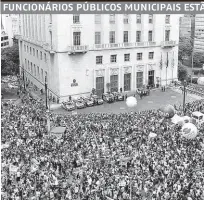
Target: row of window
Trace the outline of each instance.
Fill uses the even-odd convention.
[[[116,32],[114,31],[110,31],[109,34],[109,43],[116,43]],[[101,32],[95,32],[95,44],[101,44]],[[123,31],[123,41],[124,43],[128,43],[129,41],[129,31]],[[136,31],[136,42],[141,42],[142,31],[141,33],[141,31]],[[148,40],[149,42],[153,41],[153,31],[148,31]],[[76,43],[76,41],[75,43],[76,39],[74,34],[74,46]]]
[[[103,64],[103,56],[96,56],[96,64]],[[117,55],[111,55],[110,58],[110,63],[116,63],[117,61]],[[124,60],[125,62],[129,62],[130,60],[130,54],[124,54]],[[142,60],[143,58],[143,53],[137,53],[137,60]],[[154,59],[154,52],[149,52],[148,57],[150,60]]]
[[[36,58],[39,58],[40,55],[40,60],[43,60],[43,57],[44,59],[45,62],[47,62],[47,55],[48,54],[44,53],[44,57],[43,56],[43,52],[41,51],[40,50],[40,54],[38,50],[34,50],[36,49],[25,45],[24,46],[24,51],[30,54],[31,56],[32,54],[35,58],[36,55]]]
[[[22,21],[22,25],[20,29],[21,33],[23,33],[23,35],[30,38],[37,39],[39,41],[45,41],[46,35],[45,36],[46,30],[46,24],[45,26],[46,19],[46,15],[42,15],[24,14],[21,19]]]
[[[115,14],[110,14],[109,17],[109,23],[111,24],[115,24],[116,19]],[[79,24],[80,22],[80,15],[73,15],[73,24]],[[130,20],[130,18],[128,14],[124,14],[123,17],[123,23],[125,24],[129,24]],[[101,16],[100,14],[96,14],[95,17],[95,24],[101,24]],[[142,19],[141,14],[137,14],[136,17],[136,23],[139,24],[140,24],[142,20],[140,19]],[[170,24],[170,15],[166,15],[165,18],[165,22],[166,24]],[[151,25],[153,22],[153,16],[154,15],[150,14],[148,20],[148,21]]]
[[[4,36],[4,38],[2,35],[1,40],[1,41],[8,40],[8,36]]]
[[[105,86],[105,82],[104,77],[96,77],[96,92],[98,96],[101,96],[104,92]],[[110,91],[113,92],[118,92],[119,90],[119,76],[117,75],[111,75],[110,78]],[[123,90],[126,91],[130,91],[131,89],[131,79],[133,78],[131,73],[126,73],[128,74],[124,74]],[[136,86],[137,88],[141,88],[143,85],[143,72],[137,72],[136,75]],[[155,83],[154,82],[154,70],[148,72],[148,82],[151,84]]]
[[[9,42],[3,42],[5,43],[1,43],[1,47],[8,46],[9,44]]]
[[[81,32],[73,32],[73,45],[81,45]],[[110,31],[109,34],[109,43],[113,44],[116,43],[116,32],[114,31]],[[101,32],[95,32],[95,44],[101,44],[102,42]],[[123,41],[124,43],[128,43],[129,41],[129,32],[127,31],[123,31]],[[140,31],[136,31],[136,42],[141,42],[142,38],[142,32]],[[169,41],[170,39],[170,30],[165,30],[165,41]],[[151,31],[148,31],[148,41],[151,42],[153,41],[153,31],[149,30]]]
[[[25,63],[26,69],[30,74],[36,77],[37,77],[43,82],[45,81],[45,77],[47,77],[47,73],[45,70],[45,75],[44,77],[44,73],[43,69],[40,70],[39,66],[37,66],[31,62],[26,60],[25,58]],[[40,72],[41,70],[41,74],[40,76]]]

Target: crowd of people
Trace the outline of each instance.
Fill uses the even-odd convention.
[[[28,199],[45,200],[74,200],[78,199],[83,200],[103,200],[107,199],[122,200],[138,200],[142,199],[163,200],[199,200],[204,199],[204,161],[203,146],[204,140],[203,135],[204,131],[204,127],[200,127],[199,134],[194,140],[187,140],[180,135],[181,127],[172,124],[160,110],[150,110],[141,112],[114,114],[104,114],[96,113],[73,115],[59,115],[51,113],[47,113],[45,108],[41,101],[35,100],[26,95],[19,106],[10,102],[1,104],[2,112],[1,130],[2,146],[2,152],[1,156],[2,162],[2,199],[11,200],[24,200]],[[188,116],[191,112],[199,110],[204,113],[204,100],[199,100],[186,105]],[[62,126],[66,127],[65,133],[58,139],[49,132],[48,123],[49,116],[49,123],[53,126]],[[149,138],[150,133],[158,134],[155,138]],[[179,110],[176,113],[181,114]]]
[[[204,96],[204,86],[196,85],[197,84],[192,84],[188,86],[187,89],[192,92],[200,96]]]

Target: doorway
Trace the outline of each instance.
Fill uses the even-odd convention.
[[[96,93],[98,96],[102,96],[102,95],[104,92],[104,77],[97,77],[96,80]]]
[[[154,80],[154,70],[152,70],[148,72],[148,85],[152,87],[155,85]]]

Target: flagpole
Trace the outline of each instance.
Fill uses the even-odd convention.
[[[174,63],[174,53],[173,51],[172,62],[172,84],[174,79],[173,76]]]
[[[168,51],[167,53],[167,59],[166,72],[166,87],[167,85],[167,74],[168,62]]]
[[[161,54],[160,67],[160,87],[162,84],[162,77],[161,79],[162,75],[162,63],[163,65],[162,60],[162,52]]]

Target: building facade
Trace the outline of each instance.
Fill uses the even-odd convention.
[[[134,91],[144,85],[153,85],[157,84],[164,85],[168,84],[173,80],[177,79],[178,61],[179,23],[180,15],[94,15],[42,15],[21,15],[20,22],[20,33],[22,37],[19,41],[20,55],[20,68],[26,79],[32,85],[39,89],[44,89],[45,75],[47,78],[49,91],[49,95],[63,101],[70,97],[68,96],[89,95],[94,87],[98,96],[109,90],[114,91],[120,91],[121,87],[123,92]]]
[[[1,15],[1,23],[4,28],[4,33],[5,31],[6,36],[3,37],[7,37],[9,38],[5,40],[8,40],[5,42],[10,44],[6,45],[6,47],[11,46],[13,46],[13,38],[18,35],[19,35],[19,15],[17,14],[5,14]],[[5,47],[4,45],[3,48],[5,48]]]
[[[5,31],[2,20],[2,17],[1,20],[1,48],[4,48],[9,47],[9,42],[8,35]]]
[[[180,36],[183,37],[190,37],[191,35],[191,18],[186,16],[187,17],[181,17],[180,20]]]
[[[204,54],[204,14],[199,14],[195,16],[195,32],[194,47],[196,53],[196,51],[199,52],[203,52]]]

